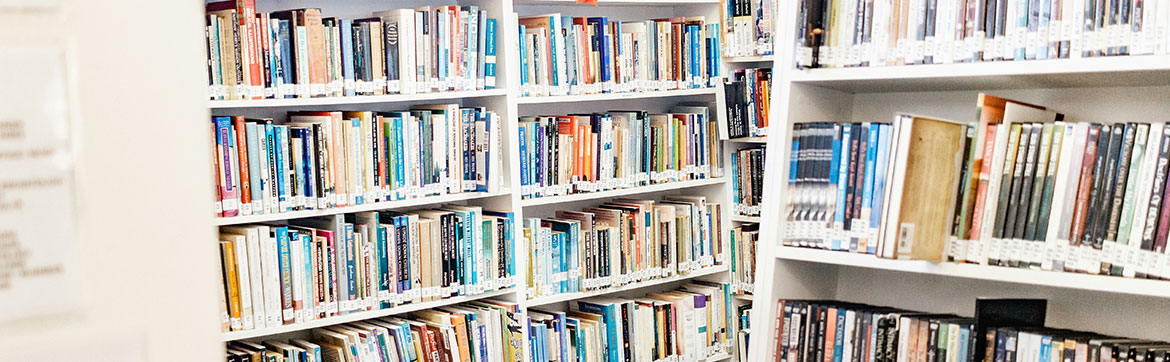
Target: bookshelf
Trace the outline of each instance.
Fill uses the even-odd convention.
[[[729,230],[731,223],[728,177],[718,177],[654,184],[624,189],[529,199],[521,198],[519,117],[540,114],[578,112],[603,112],[615,109],[637,109],[663,113],[681,102],[699,102],[711,104],[711,117],[716,117],[720,87],[713,87],[625,93],[524,97],[520,90],[517,17],[556,13],[566,16],[605,16],[615,20],[626,21],[702,15],[711,24],[720,19],[721,3],[717,0],[665,1],[657,0],[633,0],[601,1],[599,7],[558,0],[466,0],[450,4],[478,6],[497,20],[497,85],[495,89],[422,93],[335,97],[249,100],[207,100],[204,107],[212,115],[238,115],[273,118],[279,123],[286,119],[286,111],[368,110],[381,111],[404,109],[417,104],[452,103],[462,106],[480,106],[497,113],[503,122],[501,138],[503,178],[498,191],[457,193],[315,210],[216,218],[212,225],[227,226],[260,223],[283,224],[306,218],[329,217],[368,211],[411,210],[452,204],[481,206],[486,210],[510,212],[514,216],[517,239],[515,244],[518,285],[514,288],[341,315],[270,328],[222,333],[222,342],[306,337],[311,329],[407,313],[485,299],[516,303],[522,313],[533,307],[549,310],[567,310],[570,302],[592,296],[640,297],[648,293],[668,291],[694,280],[726,283],[730,275],[726,263],[694,270],[687,273],[594,291],[558,294],[529,300],[524,283],[523,266],[527,265],[529,253],[520,237],[523,219],[534,217],[552,217],[557,210],[576,210],[620,198],[659,199],[666,196],[697,195],[725,206],[720,216],[722,230]],[[433,5],[429,0],[399,0],[375,4],[363,2],[256,0],[257,12],[299,8],[320,8],[325,15],[346,18],[365,17],[372,11]],[[731,350],[726,353],[697,359],[712,362],[725,361],[738,354]],[[523,328],[525,357],[529,355],[528,328]],[[721,67],[726,70],[732,59],[719,59]],[[715,147],[720,153],[727,149]]]
[[[788,178],[793,123],[828,120],[846,122],[889,121],[897,111],[968,122],[975,122],[975,100],[979,92],[1045,105],[1065,115],[1065,122],[1161,122],[1146,115],[1166,113],[1170,86],[1166,55],[1151,55],[930,65],[868,67],[798,70],[793,67],[795,50],[790,42],[780,42],[776,53],[772,108],[765,179],[773,186]],[[1170,339],[1162,327],[1170,321],[1164,310],[1170,306],[1170,284],[1165,281],[979,265],[886,259],[868,255],[784,246],[786,203],[796,196],[779,187],[765,189],[757,269],[758,282],[753,293],[753,326],[773,326],[780,312],[775,302],[779,299],[826,299],[970,316],[976,297],[1039,298],[1048,299],[1047,326],[1135,338]],[[769,360],[776,346],[774,328],[759,328],[750,352],[751,360]],[[782,8],[776,31],[780,39],[794,39],[797,19],[791,3]]]

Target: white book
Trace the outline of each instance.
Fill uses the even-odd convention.
[[[1010,127],[1005,124],[992,125],[997,128],[995,143],[988,183],[986,190],[981,226],[978,239],[982,241],[982,250],[980,254],[979,264],[987,264],[997,244],[993,237],[994,222],[997,209],[1006,150]],[[998,259],[998,254],[994,255]]]

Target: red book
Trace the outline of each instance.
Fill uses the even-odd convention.
[[[975,170],[978,174],[974,206],[971,213],[972,219],[969,230],[965,237],[971,239],[978,239],[980,230],[983,222],[983,211],[986,201],[986,194],[988,185],[991,179],[992,159],[994,155],[994,147],[996,134],[998,129],[997,125],[988,125],[986,128],[981,164],[977,164],[979,168]]]
[[[1070,238],[1070,245],[1078,247],[1081,243],[1085,226],[1085,220],[1087,217],[1089,196],[1093,186],[1092,178],[1095,165],[1097,150],[1097,143],[1100,132],[1100,125],[1091,125],[1088,134],[1082,166],[1081,177],[1077,194],[1073,218],[1074,216]]]
[[[239,195],[240,199],[240,210],[251,210],[251,193],[249,165],[247,147],[247,138],[244,125],[244,116],[233,116],[233,127],[235,134],[236,148],[238,157],[239,169],[240,191]]]

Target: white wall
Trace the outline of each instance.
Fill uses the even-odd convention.
[[[205,92],[206,82],[200,1],[130,1],[60,0],[58,11],[4,9],[0,0],[0,47],[20,43],[44,43],[60,38],[71,47],[75,120],[77,268],[81,307],[77,312],[48,319],[0,324],[0,360],[55,361],[210,361],[221,360],[216,289],[217,254],[211,209],[211,169],[208,163],[210,151]],[[55,220],[43,220],[43,227],[53,227]]]

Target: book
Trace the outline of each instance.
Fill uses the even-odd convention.
[[[323,97],[482,90],[495,88],[496,18],[487,18],[487,12],[475,6],[433,6],[414,9],[398,9],[373,12],[372,17],[349,19],[325,17],[320,9],[308,8],[256,13],[254,2],[214,1],[207,4],[206,26],[209,81],[208,96],[213,100]],[[440,28],[446,36],[436,36]]]

